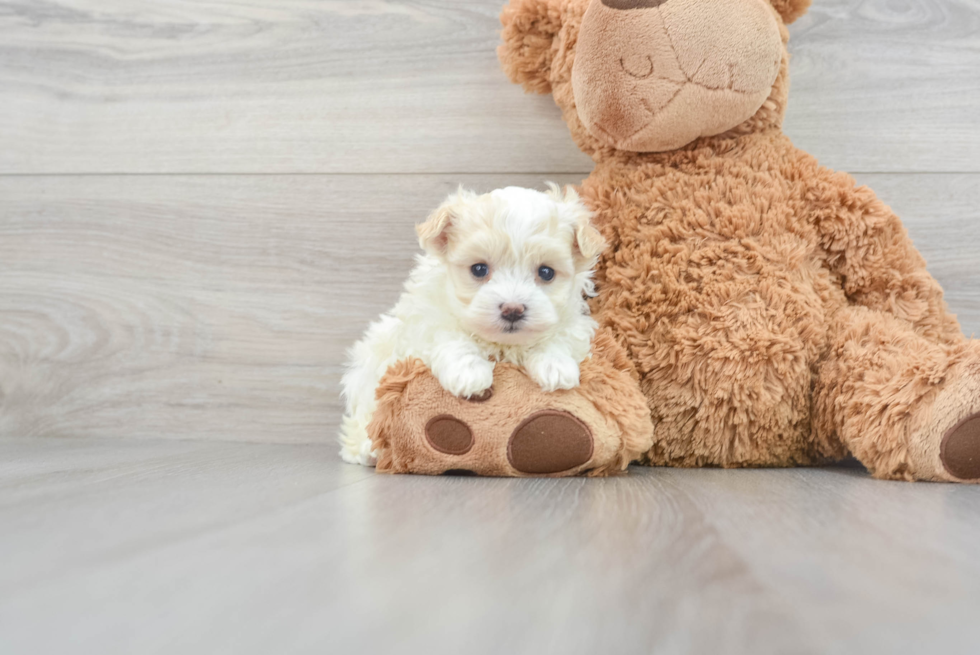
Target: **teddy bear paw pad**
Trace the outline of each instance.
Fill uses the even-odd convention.
[[[466,423],[450,415],[440,415],[430,419],[425,428],[425,436],[430,446],[437,451],[449,455],[462,455],[468,453],[474,445],[474,440],[472,431]]]
[[[942,462],[948,472],[955,477],[962,480],[973,480],[980,479],[980,413],[976,413],[964,419],[952,427],[945,435],[941,445],[941,456]]]
[[[535,413],[526,419],[515,429],[510,438],[508,446],[508,459],[513,468],[523,473],[532,474],[552,474],[570,470],[589,462],[593,455],[594,441],[590,430],[582,421],[567,412],[552,410],[546,410]]]
[[[470,402],[479,403],[483,403],[488,401],[492,398],[493,394],[493,388],[491,387],[478,394],[465,398]]]

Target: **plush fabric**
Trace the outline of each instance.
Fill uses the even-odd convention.
[[[552,93],[577,144],[596,161],[595,170],[580,188],[610,246],[599,265],[593,313],[630,355],[657,429],[643,463],[675,466],[787,466],[825,462],[853,454],[878,478],[962,481],[980,476],[977,422],[969,419],[980,410],[980,346],[965,338],[899,219],[867,187],[858,187],[850,176],[823,168],[811,156],[795,148],[781,130],[789,86],[786,24],[806,11],[806,0],[734,0],[730,3],[626,2],[575,0],[513,0],[504,8],[500,58],[507,75],[530,91]],[[664,88],[705,71],[723,82],[727,64],[756,52],[743,35],[719,34],[698,11],[730,11],[733,5],[751,13],[766,7],[779,35],[779,65],[766,95],[752,115],[714,136],[709,135],[745,108],[722,102],[717,123],[709,100],[698,101],[679,118],[656,106],[659,90],[636,91],[645,55]],[[646,99],[651,125],[643,126],[623,108],[638,94]],[[687,40],[663,38],[668,14],[673,24],[687,24]],[[628,129],[607,128],[609,116],[619,116]],[[755,67],[745,75],[755,83],[764,77]],[[576,64],[580,55],[605,64]]]
[[[391,367],[383,379],[377,393],[378,405],[368,431],[378,456],[377,471],[389,473],[413,473],[437,475],[449,472],[496,476],[606,476],[624,471],[628,464],[650,448],[654,429],[646,402],[638,387],[635,371],[625,352],[608,332],[600,331],[593,342],[592,356],[581,365],[581,386],[574,390],[545,393],[518,368],[509,364],[497,363],[492,390],[483,397],[465,400],[446,393],[420,360],[405,360]]]
[[[768,96],[780,66],[783,50],[777,13],[762,0],[732,0],[722,3],[708,3],[701,0],[671,0],[654,7],[612,8],[607,0],[590,4],[577,39],[575,64],[572,69],[572,84],[577,111],[590,132],[607,145],[626,151],[664,151],[680,147],[699,137],[716,135],[731,129],[754,115]]]

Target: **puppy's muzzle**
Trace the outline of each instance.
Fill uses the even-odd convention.
[[[511,324],[511,329],[516,328],[517,324],[525,318],[526,305],[514,303],[505,303],[500,306],[501,314],[501,318]]]

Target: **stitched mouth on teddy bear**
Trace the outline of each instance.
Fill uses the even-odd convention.
[[[762,0],[733,0],[719,9],[700,0],[679,0],[623,11],[600,0],[593,0],[582,21],[572,73],[573,91],[579,116],[591,133],[606,145],[630,151],[662,151],[679,147],[699,137],[720,134],[751,118],[767,99],[783,62],[784,48],[772,7]]]

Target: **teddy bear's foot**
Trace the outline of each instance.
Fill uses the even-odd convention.
[[[980,483],[980,342],[970,341],[955,357],[956,361],[947,374],[943,387],[917,429],[913,429],[907,451],[912,463],[909,471],[914,479],[959,482]]]
[[[556,410],[542,410],[531,415],[516,427],[507,442],[507,460],[517,472],[532,475],[558,474],[580,468],[592,459],[594,451],[594,440],[591,430],[579,419],[570,413]],[[427,422],[425,429],[426,440],[431,448],[441,454],[462,457],[471,451],[476,442],[473,431],[465,421],[447,414],[442,414],[434,417]],[[454,468],[447,471],[457,473],[468,470],[463,468]]]
[[[381,472],[411,472],[429,474],[470,474],[504,476],[555,476],[578,475],[603,467],[624,468],[626,463],[620,461],[621,440],[592,405],[574,392],[551,394],[542,393],[528,377],[511,366],[499,366],[496,383],[501,389],[499,393],[489,392],[475,398],[459,398],[439,388],[438,383],[427,371],[418,371],[398,397],[384,399],[381,412],[391,416],[378,468]]]
[[[646,402],[611,337],[599,336],[594,345],[593,357],[581,364],[582,383],[574,389],[547,393],[522,370],[511,364],[497,364],[493,386],[478,397],[460,398],[444,390],[428,369],[418,360],[401,361],[389,369],[378,390],[378,407],[368,431],[377,454],[379,472],[428,474],[467,473],[489,476],[535,476],[612,475],[620,472],[651,445],[653,428]]]
[[[960,421],[946,432],[941,444],[940,455],[942,463],[948,473],[955,478],[964,481],[980,481],[980,411]]]

